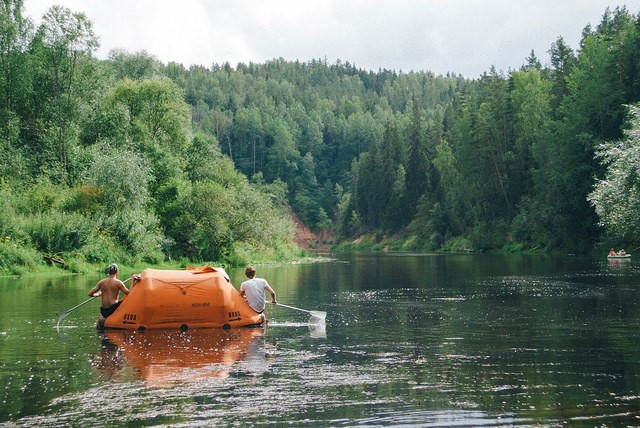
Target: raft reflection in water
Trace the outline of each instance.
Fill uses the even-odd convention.
[[[99,353],[91,356],[91,364],[110,380],[123,381],[134,379],[144,380],[147,385],[161,387],[207,378],[224,378],[228,376],[235,362],[245,361],[251,364],[246,367],[255,375],[266,369],[267,359],[274,354],[275,344],[266,344],[266,327],[261,328],[211,329],[191,330],[187,332],[160,330],[151,330],[143,332],[124,330],[105,331],[100,333],[101,348]]]

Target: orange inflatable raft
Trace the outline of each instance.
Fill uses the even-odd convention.
[[[138,280],[131,286],[129,295],[125,297],[114,313],[105,319],[100,317],[97,328],[102,329],[126,329],[143,331],[147,329],[176,329],[187,330],[193,328],[230,328],[261,325],[265,320],[264,315],[256,313],[232,285],[224,269],[204,266],[185,270],[167,270],[145,269]]]

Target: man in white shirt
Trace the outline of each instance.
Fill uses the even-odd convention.
[[[248,279],[241,284],[240,289],[240,293],[247,301],[250,307],[258,313],[262,313],[264,311],[266,303],[265,296],[265,291],[268,291],[271,295],[272,299],[271,304],[277,304],[275,291],[273,290],[265,279],[255,277],[256,269],[252,266],[247,266],[245,270],[245,274]]]

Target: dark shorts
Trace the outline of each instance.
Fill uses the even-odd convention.
[[[107,308],[100,308],[101,315],[105,318],[106,318],[112,314],[119,306],[122,303],[120,302],[117,303]]]

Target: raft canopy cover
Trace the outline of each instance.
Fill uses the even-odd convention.
[[[185,328],[220,328],[237,327],[261,324],[264,320],[262,315],[255,312],[233,286],[227,273],[221,268],[202,266],[195,268],[188,266],[186,270],[170,270],[146,269],[141,273],[140,280],[133,284],[129,293],[115,312],[104,321],[105,328],[128,329]]]

